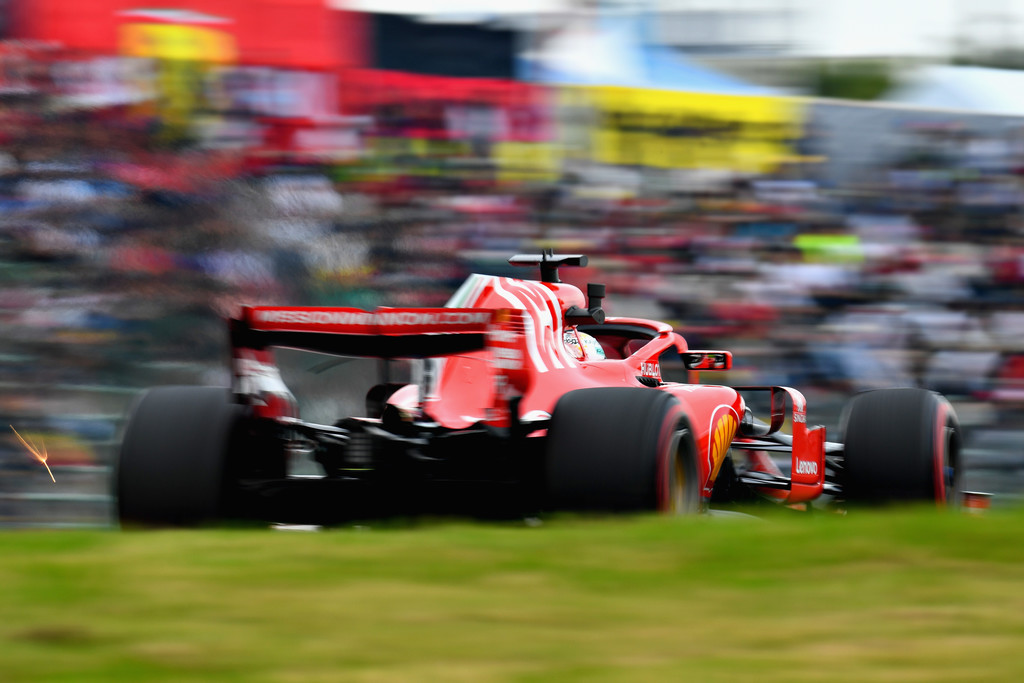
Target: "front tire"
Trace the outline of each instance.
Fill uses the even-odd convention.
[[[231,402],[229,391],[219,387],[156,387],[144,393],[135,403],[128,419],[119,454],[115,486],[119,519],[124,524],[171,526],[190,526],[230,516],[230,467],[237,460],[238,436],[244,408]]]
[[[596,511],[658,511],[670,513],[691,513],[699,510],[701,485],[695,440],[682,404],[670,394],[650,389],[630,388],[595,388],[570,391],[557,402],[548,430],[544,473],[547,507],[556,510]]]
[[[845,436],[843,482],[844,498],[851,503],[934,502],[940,504],[956,504],[959,499],[961,433],[957,416],[948,401],[936,393],[916,388],[900,388],[871,391],[853,397],[845,412],[842,429]]]

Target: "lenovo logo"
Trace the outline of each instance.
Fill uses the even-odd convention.
[[[808,461],[798,460],[796,466],[796,474],[808,474],[817,476],[819,471],[817,462],[813,461]]]

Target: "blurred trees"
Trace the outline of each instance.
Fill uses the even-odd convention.
[[[806,78],[809,93],[818,97],[860,100],[875,100],[885,94],[893,85],[895,80],[893,63],[883,60],[868,60],[842,61],[820,60],[811,64]]]

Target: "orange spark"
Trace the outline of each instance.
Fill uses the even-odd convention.
[[[41,450],[37,448],[32,444],[27,441],[14,429],[13,425],[9,425],[19,440],[31,454],[43,464],[50,476],[52,480],[55,484],[55,480],[47,462],[48,455],[44,444]]]

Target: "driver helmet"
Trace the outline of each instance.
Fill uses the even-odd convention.
[[[576,327],[571,327],[566,329],[563,335],[563,342],[571,355],[578,360],[605,360],[605,353],[600,343],[592,336],[584,332],[579,331]]]

